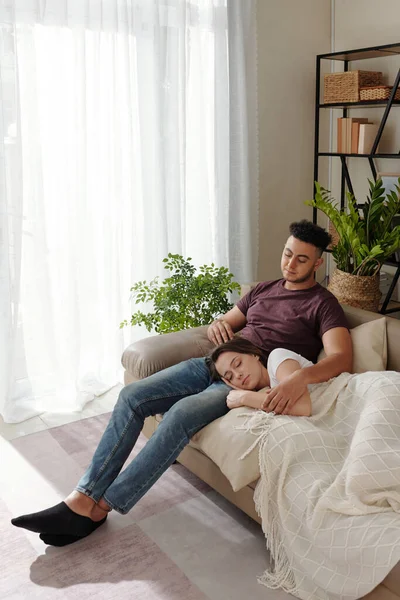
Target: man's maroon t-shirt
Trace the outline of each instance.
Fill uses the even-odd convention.
[[[275,348],[285,348],[295,352],[315,363],[319,353],[323,346],[321,339],[324,333],[333,328],[340,327],[348,328],[346,318],[340,304],[333,294],[317,283],[313,287],[302,290],[288,290],[284,287],[285,279],[260,283],[236,303],[239,310],[246,316],[247,322],[244,328],[240,331],[240,335],[248,339],[268,354]]]

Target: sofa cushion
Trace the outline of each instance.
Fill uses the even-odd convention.
[[[191,445],[200,450],[218,466],[229,481],[234,491],[238,491],[247,485],[259,479],[260,474],[258,458],[258,445],[241,461],[241,456],[248,450],[257,438],[253,434],[243,431],[237,431],[236,427],[242,423],[243,419],[240,415],[255,409],[244,407],[231,410],[224,416],[215,420],[195,434],[191,440]]]
[[[387,362],[387,348],[386,317],[381,318],[362,324],[350,330],[353,347],[353,373],[361,373],[369,371],[382,371],[386,370]],[[318,356],[318,361],[326,356],[323,349]]]

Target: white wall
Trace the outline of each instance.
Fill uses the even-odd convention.
[[[283,245],[288,235],[288,226],[292,221],[312,217],[312,210],[304,205],[304,201],[311,198],[313,193],[314,100],[315,96],[315,71],[316,55],[331,51],[331,0],[258,0],[258,89],[259,135],[260,202],[259,221],[260,228],[259,245],[258,280],[281,277],[280,260]]]
[[[392,43],[400,41],[400,5],[399,0],[335,0],[334,4],[335,20],[335,43],[337,51],[349,48],[358,48]]]

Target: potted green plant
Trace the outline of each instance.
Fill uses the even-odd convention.
[[[369,193],[366,201],[359,209],[355,197],[347,192],[347,209],[339,209],[338,204],[331,196],[329,191],[323,188],[319,183],[315,182],[316,191],[314,199],[305,203],[316,208],[328,216],[335,230],[335,239],[332,244],[332,254],[337,268],[332,274],[328,288],[336,295],[341,302],[369,310],[377,310],[381,295],[379,289],[379,272],[383,264],[400,246],[400,226],[393,226],[393,217],[400,212],[400,177],[396,189],[386,194],[381,179],[374,181],[369,180]]]
[[[135,304],[151,302],[154,309],[146,313],[139,310],[132,315],[129,322],[132,326],[137,324],[145,326],[147,330],[162,334],[209,324],[219,315],[227,312],[233,305],[228,298],[228,294],[240,291],[240,285],[233,280],[233,276],[226,267],[216,267],[213,262],[210,266],[202,265],[196,273],[196,268],[191,262],[191,258],[184,259],[182,255],[169,253],[167,258],[163,259],[165,269],[170,272],[170,276],[160,282],[158,277],[148,283],[144,281],[136,282],[131,289]],[[120,325],[121,328],[129,324],[125,319]]]

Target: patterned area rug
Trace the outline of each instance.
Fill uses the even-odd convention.
[[[259,526],[180,465],[173,465],[142,500],[125,517],[113,512],[104,526],[86,539],[65,548],[55,548],[44,545],[36,534],[13,527],[9,522],[13,516],[42,509],[60,501],[70,492],[89,461],[109,419],[106,414],[36,433],[8,442],[0,438],[1,469],[0,474],[0,597],[4,600],[50,599],[81,600],[89,599],[194,600],[288,600],[293,597],[279,591],[272,591],[257,583],[256,578],[267,566],[268,557],[264,537]],[[137,453],[146,441],[141,435],[133,454]]]

